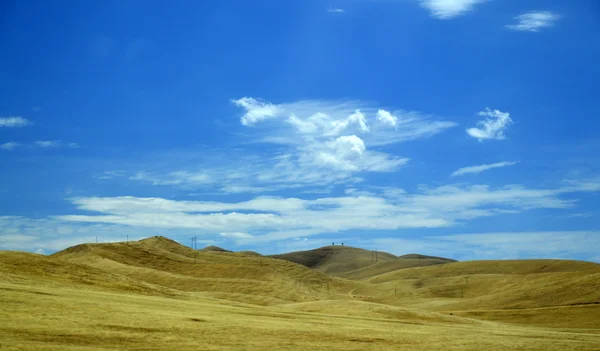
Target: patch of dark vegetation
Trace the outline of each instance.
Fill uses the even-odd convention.
[[[430,256],[418,254],[405,254],[407,255],[398,256],[399,259],[437,259],[449,262],[458,262],[457,260],[441,257],[434,256]]]
[[[195,322],[207,322],[207,320],[199,318],[191,318],[188,320]]]
[[[215,246],[208,246],[203,249],[202,250],[202,251],[215,252],[233,252],[229,250],[228,250]]]
[[[590,305],[600,305],[600,301],[595,301],[593,302],[587,302],[573,303],[569,304],[569,306],[573,306]]]
[[[379,338],[351,338],[353,339],[348,339],[348,341],[355,342],[367,343],[371,343],[385,341],[385,339]]]

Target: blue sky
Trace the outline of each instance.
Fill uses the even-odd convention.
[[[235,250],[255,250],[266,254],[319,247],[332,242],[401,254],[416,252],[462,259],[493,259],[547,257],[600,261],[600,144],[597,113],[600,49],[600,5],[595,1],[421,0],[175,1],[4,1],[0,7],[0,78],[0,249],[50,253],[83,242],[109,242],[163,235],[187,244],[197,235],[199,245],[216,245]]]

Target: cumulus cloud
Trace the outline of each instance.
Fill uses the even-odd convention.
[[[549,11],[539,11],[535,12],[531,12],[525,13],[515,17],[518,22],[517,24],[506,25],[506,27],[513,30],[524,31],[537,32],[541,29],[553,26],[560,16],[556,14]]]
[[[390,113],[391,112],[381,109],[379,109],[377,113],[377,119],[380,123],[389,125],[393,127],[395,127],[396,126],[398,122],[398,118]]]
[[[278,106],[268,103],[259,101],[253,98],[248,97],[244,97],[236,100],[231,101],[237,106],[244,108],[246,112],[241,118],[241,123],[246,126],[250,126],[260,121],[271,118],[277,117],[282,112]]]
[[[513,122],[508,112],[503,112],[499,110],[493,110],[486,108],[485,110],[478,113],[479,116],[488,117],[487,119],[477,122],[477,127],[469,128],[466,131],[470,136],[476,138],[481,141],[485,139],[490,139],[501,140],[505,139],[505,131]]]
[[[0,127],[12,128],[21,127],[23,127],[32,124],[30,121],[22,117],[17,116],[14,116],[10,117],[0,117]]]
[[[0,149],[7,150],[12,150],[20,146],[20,143],[16,142],[8,142],[0,145]]]
[[[478,174],[484,171],[491,170],[489,169],[500,168],[514,165],[518,162],[504,161],[500,162],[491,164],[486,164],[474,166],[464,167],[457,170],[452,173],[451,176],[459,176],[467,174]]]
[[[419,113],[399,110],[389,111],[358,101],[304,101],[276,104],[249,97],[230,100],[244,111],[240,121],[243,126],[251,126],[249,140],[255,143],[269,145],[258,156],[234,150],[210,150],[193,159],[185,155],[185,164],[171,166],[172,160],[183,158],[176,155],[170,158],[168,164],[175,169],[145,169],[127,175],[129,179],[159,186],[172,186],[190,189],[200,189],[222,194],[272,192],[284,189],[296,189],[309,187],[356,183],[362,181],[362,176],[369,172],[392,172],[409,162],[408,158],[380,151],[382,146],[433,136],[455,126],[454,122],[440,121]]]
[[[482,3],[487,0],[421,0],[421,6],[422,6],[430,11],[432,16],[441,19],[449,19],[463,14],[472,10],[476,4]]]

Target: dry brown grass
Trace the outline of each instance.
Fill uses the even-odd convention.
[[[418,267],[448,263],[455,261],[449,259],[412,254],[399,257],[393,255],[385,252],[377,252],[376,257],[373,251],[346,246],[336,245],[334,246],[327,246],[312,250],[294,252],[278,255],[270,256],[277,258],[300,264],[327,274],[333,276],[356,280],[374,276],[399,269],[414,267]]]
[[[598,265],[572,261],[525,261],[463,262],[431,267],[404,269],[360,281],[338,279],[287,261],[247,254],[208,251],[200,253],[163,238],[151,238],[140,242],[80,245],[50,257],[16,252],[0,252],[0,349],[74,350],[127,349],[162,350],[310,350],[597,350],[600,343],[600,305]]]

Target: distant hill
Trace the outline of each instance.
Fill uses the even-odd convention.
[[[220,247],[216,246],[208,246],[204,248],[203,247],[202,251],[211,252],[232,252],[232,251],[224,249]]]
[[[216,297],[255,304],[266,305],[300,301],[310,301],[325,298],[332,292],[348,284],[319,272],[294,263],[261,256],[255,253],[235,253],[215,247],[197,251],[164,237],[152,237],[147,239],[125,243],[89,244],[78,245],[56,253],[49,258],[80,265],[85,265],[147,283],[187,292],[200,292]],[[330,291],[326,291],[328,283]]]
[[[537,260],[506,260],[458,262],[441,265],[397,270],[375,276],[365,281],[378,287],[371,286],[368,290],[357,290],[357,294],[384,289],[393,290],[396,295],[383,298],[377,302],[397,304],[425,310],[435,311],[462,310],[461,316],[480,317],[496,320],[522,322],[535,318],[538,325],[564,325],[570,323],[584,327],[598,326],[598,318],[591,318],[590,314],[600,312],[600,264],[584,261],[539,259]],[[560,315],[562,320],[554,319]]]
[[[456,262],[455,260],[450,259],[413,254],[399,257],[389,253],[379,251],[376,253],[373,251],[347,246],[336,245],[334,246],[327,246],[311,250],[293,252],[284,254],[272,255],[270,257],[281,259],[297,263],[333,276],[341,277],[349,279],[362,279],[399,269],[425,266]]]
[[[40,298],[57,299],[67,290],[86,298],[86,291],[97,291],[102,294],[143,295],[153,307],[155,299],[174,298],[193,305],[200,298],[215,304],[233,304],[247,307],[253,305],[268,306],[259,313],[290,312],[297,315],[316,312],[320,319],[329,314],[362,318],[380,318],[418,322],[471,323],[478,319],[547,327],[600,329],[600,265],[592,262],[544,259],[534,260],[510,260],[457,262],[445,258],[411,254],[398,257],[380,251],[375,262],[372,251],[347,246],[328,246],[316,249],[266,257],[254,252],[234,252],[214,247],[197,251],[164,237],[157,236],[138,241],[114,243],[91,243],[74,246],[49,256],[10,251],[0,251],[0,298],[23,296],[18,302],[36,301]],[[28,299],[33,292],[38,298]]]

